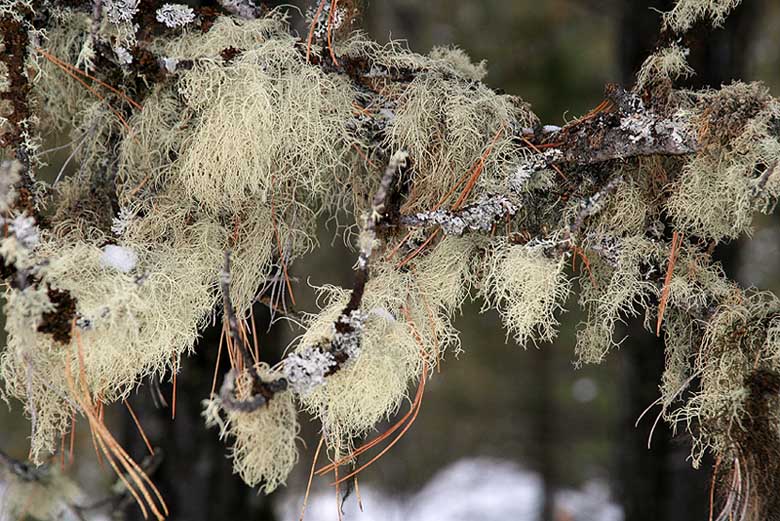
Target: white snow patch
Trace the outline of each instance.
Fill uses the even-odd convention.
[[[136,253],[132,250],[125,247],[114,245],[106,245],[103,249],[103,253],[100,258],[100,266],[113,268],[121,272],[126,273],[130,271],[136,266],[138,259]]]
[[[408,496],[394,496],[386,494],[367,484],[360,486],[364,511],[360,512],[354,492],[344,503],[344,521],[505,521],[509,520],[536,521],[540,519],[543,493],[542,480],[537,474],[523,469],[514,463],[486,458],[462,459],[440,471],[418,493]],[[579,490],[562,490],[555,494],[555,518],[575,521],[623,521],[622,509],[610,501],[609,489],[601,482],[591,481]],[[313,492],[309,499],[305,517],[306,521],[332,521],[337,518],[336,499],[332,489]],[[295,492],[289,495],[280,507],[279,517],[285,521],[298,521],[303,494]]]

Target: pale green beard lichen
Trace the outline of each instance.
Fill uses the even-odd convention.
[[[122,398],[139,380],[150,374],[166,375],[191,347],[218,297],[218,275],[224,250],[232,249],[231,297],[239,317],[244,317],[281,251],[290,260],[314,247],[312,235],[319,208],[342,207],[353,202],[333,187],[354,186],[356,203],[374,188],[357,164],[349,123],[354,123],[355,88],[348,80],[305,62],[282,17],[241,22],[221,17],[207,34],[186,33],[176,40],[153,42],[150,48],[171,60],[171,67],[183,59],[196,62],[155,86],[138,111],[127,117],[128,131],[109,109],[49,61],[39,59],[40,81],[34,86],[55,127],[73,126],[79,172],[57,186],[56,227],[48,232],[34,260],[47,265],[41,272],[43,282],[74,297],[78,322],[70,349],[61,349],[48,335],[31,330],[26,337],[12,328],[12,336],[30,339],[36,371],[61,373],[67,359],[76,368],[76,342],[80,345],[89,392],[106,403]],[[473,276],[469,262],[475,243],[467,238],[449,238],[412,263],[415,272],[403,275],[387,265],[367,289],[368,320],[361,357],[322,391],[305,398],[333,430],[351,435],[369,430],[375,423],[398,408],[410,383],[421,375],[423,358],[432,363],[459,344],[449,318],[465,299]],[[532,115],[521,102],[473,83],[484,75],[484,65],[471,63],[461,50],[437,49],[427,58],[393,44],[382,48],[358,35],[344,45],[344,52],[366,57],[383,66],[425,69],[420,81],[388,95],[403,106],[389,130],[408,134],[432,101],[438,104],[423,133],[434,132],[439,142],[425,141],[420,157],[434,165],[434,148],[443,150],[441,172],[419,170],[414,190],[432,201],[486,154],[482,183],[495,183],[515,157],[508,126],[512,120],[531,125]],[[34,380],[31,407],[37,416],[33,455],[53,449],[56,438],[67,430],[71,413],[66,382],[55,379],[45,386]],[[84,57],[86,17],[74,14],[63,18],[49,34],[47,51],[70,64]],[[94,187],[106,182],[106,148],[111,150],[107,168],[116,170],[119,215],[113,215],[112,201],[93,200],[93,206],[82,203]],[[12,349],[5,352],[4,377],[19,384],[9,386],[10,393],[26,401],[28,393],[20,354]],[[101,264],[101,245],[116,243],[139,260],[128,274]],[[317,321],[328,334],[338,307],[334,300]],[[226,64],[219,52],[231,46],[243,51]],[[448,101],[442,105],[426,89],[446,94]],[[416,146],[401,139],[390,147]],[[444,118],[446,134],[434,129]],[[449,178],[434,180],[447,169]],[[361,384],[365,392],[353,393]]]
[[[62,474],[57,464],[43,469],[36,469],[36,479],[27,481],[7,470],[0,471],[0,480],[5,486],[1,496],[3,500],[0,504],[0,519],[24,519],[47,520],[75,519],[73,506],[84,500],[83,494],[79,487],[68,478]]]
[[[642,263],[663,262],[664,251],[662,245],[650,241],[642,237],[628,237],[620,242],[619,253],[614,267],[608,266],[601,261],[593,262],[589,269],[596,286],[587,275],[581,276],[580,281],[582,288],[580,303],[588,312],[587,319],[577,334],[577,343],[575,351],[579,363],[600,363],[611,348],[618,345],[613,338],[616,325],[627,317],[635,316],[639,309],[646,307],[653,296],[657,296],[659,291],[656,285],[646,278],[642,270]]]
[[[675,6],[670,12],[664,13],[664,21],[667,26],[677,32],[686,32],[697,20],[705,18],[711,18],[713,26],[718,26],[722,24],[729,12],[739,4],[742,0],[678,0]]]
[[[650,213],[650,207],[645,188],[636,178],[645,177],[649,174],[642,169],[638,169],[618,187],[615,193],[606,203],[604,209],[593,221],[589,227],[590,231],[598,237],[602,237],[607,235],[616,237],[632,235],[640,235],[644,232]]]
[[[33,55],[31,62],[37,74],[34,84],[36,97],[41,105],[43,117],[41,121],[43,128],[61,130],[81,126],[85,112],[89,107],[103,105],[81,84],[72,78],[57,65],[46,59],[41,55]],[[90,18],[82,13],[62,11],[59,17],[59,24],[47,31],[42,45],[51,56],[67,63],[76,63],[90,28]]]
[[[498,95],[482,85],[475,86],[443,81],[439,73],[419,74],[401,95],[397,112],[391,127],[387,145],[391,149],[405,149],[416,159],[417,173],[413,189],[405,206],[408,211],[426,210],[434,207],[459,179],[478,166],[477,159],[485,154],[486,160],[482,164],[481,183],[488,186],[498,179],[505,179],[516,166],[520,158],[518,148],[512,142],[509,121],[516,121],[530,125],[532,120],[523,107],[514,103],[511,97]]]
[[[665,208],[679,229],[698,236],[717,239],[734,238],[745,232],[749,232],[753,212],[766,208],[772,194],[777,188],[776,181],[763,180],[757,165],[773,165],[780,159],[780,144],[771,129],[771,122],[780,116],[780,105],[769,100],[764,88],[756,84],[735,83],[716,93],[704,93],[701,98],[702,113],[699,117],[702,135],[706,146],[684,166],[679,181],[674,184]],[[721,115],[724,107],[743,107],[742,111],[725,120]],[[730,139],[729,147],[714,146],[724,139]]]
[[[140,263],[135,270],[126,274],[101,262],[102,249],[82,242],[65,243],[45,238],[35,253],[37,261],[47,260],[40,272],[43,283],[54,290],[67,291],[77,302],[76,313],[78,327],[74,330],[70,347],[54,341],[50,335],[37,332],[32,321],[23,319],[8,319],[9,349],[4,353],[2,371],[5,382],[19,382],[7,391],[26,402],[28,395],[26,372],[33,368],[33,404],[28,404],[28,412],[35,410],[38,425],[32,439],[33,457],[38,461],[41,451],[53,451],[58,436],[67,431],[71,410],[67,405],[69,393],[64,377],[66,363],[83,370],[90,393],[107,403],[123,398],[144,377],[154,373],[161,375],[172,368],[182,354],[191,348],[215,299],[210,279],[216,275],[219,258],[209,262],[207,251],[182,249],[147,252],[139,251]],[[9,318],[21,313],[25,307],[16,304],[8,308]],[[18,301],[18,292],[11,290],[9,303]]]
[[[609,88],[607,105],[561,128],[543,126],[519,98],[503,95],[480,83],[486,69],[459,50],[438,48],[422,57],[395,41],[381,47],[360,34],[309,49],[290,32],[284,14],[276,12],[253,21],[218,16],[210,28],[192,26],[165,36],[145,37],[137,52],[152,53],[146,66],[110,64],[119,50],[97,62],[100,37],[120,38],[108,47],[135,39],[127,22],[102,22],[93,43],[89,18],[81,14],[54,16],[46,36],[34,41],[58,59],[85,67],[138,99],[143,109],[95,81],[96,96],[34,49],[29,59],[32,113],[41,112],[44,132],[71,129],[72,175],[47,190],[32,217],[1,192],[9,234],[0,241],[0,253],[22,289],[7,290],[8,346],[0,356],[5,395],[23,400],[32,424],[32,459],[41,463],[80,412],[63,368],[78,368],[90,397],[106,404],[124,398],[146,376],[169,377],[223,304],[228,325],[246,318],[261,289],[286,283],[287,264],[317,246],[315,232],[322,217],[361,216],[354,292],[331,286],[319,288],[320,313],[304,315],[305,332],[277,367],[258,364],[258,381],[230,372],[222,393],[206,402],[205,420],[231,439],[234,470],[248,483],[269,493],[284,482],[297,458],[297,406],[319,418],[330,454],[347,457],[355,441],[397,412],[445,355],[461,348],[450,319],[469,296],[499,311],[509,333],[522,345],[552,341],[571,285],[566,261],[580,263],[581,303],[588,315],[575,349],[580,362],[599,362],[614,345],[620,322],[638,314],[647,328],[665,334],[667,363],[661,387],[662,416],[690,430],[699,450],[712,447],[720,457],[734,448],[733,426],[748,420],[748,380],[756,366],[780,373],[780,305],[773,297],[742,291],[728,281],[703,244],[749,233],[753,213],[772,209],[780,193],[778,126],[780,106],[761,85],[736,83],[714,91],[675,91],[673,82],[690,74],[685,49],[673,43],[644,62],[633,93]],[[666,20],[679,31],[704,15],[718,22],[738,1],[681,0]],[[435,210],[444,221],[467,210],[480,225],[463,228],[412,220]],[[25,248],[15,223],[30,217],[40,220],[40,245]],[[36,135],[18,131],[34,163]],[[66,295],[65,328],[50,319]],[[30,173],[3,162],[13,183]],[[502,197],[501,214],[484,209],[490,197]],[[0,89],[9,83],[13,71],[0,70]]]
[[[292,393],[284,392],[275,396],[264,406],[253,412],[230,411],[226,413],[220,412],[221,404],[219,398],[213,397],[205,402],[204,415],[208,427],[219,426],[221,439],[232,438],[233,444],[230,452],[234,470],[251,487],[259,486],[260,490],[267,494],[286,482],[287,477],[297,461],[298,455],[295,443],[300,429],[297,418],[297,412]],[[273,376],[267,366],[261,366],[260,373],[267,377]]]
[[[462,50],[456,47],[434,47],[429,54],[430,58],[435,61],[441,60],[451,66],[457,73],[465,78],[476,81],[482,81],[487,74],[486,62],[483,60],[478,63],[474,63],[468,55]]]
[[[152,48],[168,57],[178,59],[199,59],[220,60],[219,56],[224,49],[232,47],[236,49],[250,49],[261,43],[277,38],[287,41],[290,37],[285,14],[277,11],[269,13],[267,17],[250,20],[239,20],[228,17],[218,17],[205,36],[197,32],[184,33],[181,37],[173,39],[163,39],[153,42]]]
[[[29,288],[24,291],[8,290],[5,295],[6,330],[8,334],[8,344],[0,355],[0,374],[5,384],[1,395],[5,400],[9,396],[16,397],[25,404],[25,412],[32,424],[30,459],[38,464],[43,463],[45,455],[55,451],[61,434],[67,432],[70,425],[72,410],[68,403],[67,384],[62,369],[66,352],[49,337],[45,337],[36,331],[42,314],[53,309],[45,290]]]
[[[460,308],[467,296],[474,277],[472,262],[474,252],[477,246],[475,239],[471,237],[447,237],[438,244],[434,250],[417,261],[414,265],[414,273],[419,293],[413,292],[418,300],[425,299],[429,305],[439,308],[447,314],[451,313]]]
[[[664,85],[671,87],[674,81],[679,79],[686,78],[694,73],[693,69],[688,65],[687,60],[688,50],[681,47],[675,43],[657,51],[646,59],[642,65],[637,75],[636,85],[635,89],[640,92],[656,85]]]
[[[700,378],[700,384],[691,397],[668,411],[665,418],[673,423],[677,423],[690,429],[691,423],[695,418],[706,418],[693,433],[694,437],[693,460],[695,465],[699,464],[706,450],[713,450],[720,454],[734,449],[734,438],[740,438],[740,432],[744,427],[741,423],[748,401],[757,397],[751,397],[747,383],[758,364],[772,371],[780,370],[777,360],[779,348],[775,337],[770,333],[780,307],[780,301],[770,293],[752,292],[741,295],[735,290],[732,301],[718,308],[704,328],[704,333],[699,350],[691,357],[691,375]]]
[[[752,220],[750,181],[742,164],[728,165],[729,158],[701,155],[687,164],[684,169],[678,187],[667,204],[667,209],[679,229],[703,237],[711,237],[716,239],[735,238],[748,229]]]
[[[179,89],[190,108],[197,109],[205,107],[194,134],[183,142],[183,153],[173,174],[197,201],[214,209],[229,207],[237,201],[253,200],[260,203],[270,202],[270,189],[278,190],[277,204],[298,198],[323,197],[338,179],[345,176],[352,140],[347,134],[345,122],[353,115],[351,89],[343,80],[323,74],[318,68],[302,64],[293,43],[274,40],[245,53],[230,68],[220,64],[199,66],[182,77]]]
[[[499,243],[490,257],[486,280],[488,301],[499,310],[508,332],[513,334],[518,345],[525,346],[529,341],[538,342],[548,342],[554,339],[557,334],[558,321],[555,315],[560,311],[569,291],[570,284],[563,270],[564,259],[551,259],[539,248]]]
[[[407,395],[409,384],[421,375],[423,357],[427,355],[414,334],[426,326],[426,321],[409,325],[401,311],[401,306],[409,306],[408,297],[409,282],[406,275],[388,272],[375,273],[365,289],[364,309],[370,314],[364,324],[357,359],[326,379],[326,383],[299,399],[304,408],[322,421],[324,431],[340,437],[346,442],[373,429],[378,422],[394,413]],[[321,296],[327,304],[319,315],[309,317],[307,332],[300,339],[300,346],[314,345],[332,336],[332,326],[347,301],[347,292],[333,287],[326,287],[321,289]],[[416,316],[423,319],[425,311],[415,311]]]

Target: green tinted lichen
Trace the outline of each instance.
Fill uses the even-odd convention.
[[[569,282],[563,271],[563,259],[552,259],[546,256],[541,248],[531,248],[519,245],[513,246],[499,243],[490,258],[486,276],[487,295],[490,303],[497,308],[501,315],[508,332],[513,334],[517,344],[524,346],[530,341],[537,342],[548,342],[553,340],[557,334],[558,321],[555,315],[561,309],[569,291]]]
[[[736,6],[740,4],[741,0],[678,0],[673,8],[670,12],[664,13],[664,21],[667,26],[677,32],[686,32],[697,21],[701,19],[708,18],[712,21],[712,26],[718,26],[722,24],[727,16]]]

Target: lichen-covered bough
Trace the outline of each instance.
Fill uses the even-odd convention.
[[[602,105],[562,127],[544,126],[521,98],[492,91],[480,81],[486,70],[456,49],[436,49],[424,57],[395,42],[380,46],[353,29],[354,6],[345,0],[314,2],[308,35],[292,32],[285,14],[238,0],[221,2],[222,10],[131,0],[1,0],[0,5],[0,190],[2,278],[5,282],[7,344],[0,354],[1,393],[22,401],[32,426],[30,460],[38,464],[57,449],[75,417],[86,417],[95,443],[145,513],[163,519],[167,507],[151,481],[101,422],[103,406],[122,400],[148,376],[169,377],[192,350],[201,329],[220,316],[232,368],[204,399],[204,418],[228,442],[235,470],[249,484],[270,492],[283,482],[297,459],[298,410],[308,411],[321,421],[324,445],[343,481],[359,471],[356,456],[376,447],[352,443],[410,400],[412,408],[390,434],[401,435],[416,416],[425,382],[442,357],[461,348],[450,319],[466,299],[477,298],[501,314],[509,334],[520,344],[552,340],[575,273],[567,267],[578,259],[579,302],[588,318],[579,328],[576,356],[581,363],[600,362],[617,343],[616,326],[626,317],[642,313],[647,327],[665,339],[666,361],[658,403],[664,420],[691,434],[693,465],[712,452],[721,489],[718,519],[767,519],[778,512],[780,477],[780,299],[767,292],[739,289],[710,257],[717,243],[750,233],[753,214],[772,210],[780,193],[780,103],[760,84],[731,83],[716,90],[693,91],[676,89],[676,80],[691,73],[680,38],[671,38],[645,61],[631,90],[608,85]],[[268,366],[252,347],[251,307],[262,291],[277,309],[292,290],[288,269],[297,257],[316,251],[315,228],[319,218],[347,213],[354,216],[354,285],[319,288],[320,313],[303,317],[304,332],[279,364]],[[720,23],[737,0],[682,0],[664,18],[666,35],[683,34],[697,18]],[[35,177],[47,158],[42,135],[70,132],[68,164],[76,171],[49,184]],[[16,487],[41,486],[38,468],[3,458],[16,474]],[[49,475],[47,482],[66,500],[76,485]]]

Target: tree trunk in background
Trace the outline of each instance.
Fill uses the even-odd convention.
[[[623,405],[619,454],[620,481],[617,488],[625,514],[625,521],[686,521],[707,519],[709,508],[709,491],[712,463],[706,460],[699,471],[693,470],[686,458],[690,448],[688,440],[680,437],[674,440],[668,426],[660,421],[653,436],[652,448],[647,450],[647,439],[657,409],[648,415],[636,430],[634,423],[643,410],[659,396],[658,386],[664,366],[664,341],[645,331],[641,318],[630,322],[627,332],[630,338],[622,352],[625,398]],[[692,50],[688,61],[697,73],[686,82],[692,87],[718,86],[744,76],[752,30],[760,5],[759,0],[746,0],[727,20],[724,28],[714,30],[702,23],[691,30],[692,38],[684,43]],[[641,64],[657,43],[660,15],[650,7],[665,11],[671,9],[675,1],[624,0],[622,13],[618,49],[623,83],[630,85]],[[715,256],[723,265],[728,276],[734,277],[739,255],[738,242],[718,249]]]
[[[557,472],[556,447],[557,440],[556,423],[558,416],[556,412],[556,394],[554,390],[558,384],[555,373],[555,352],[552,345],[545,345],[528,355],[533,355],[531,362],[535,370],[534,384],[536,388],[541,390],[536,396],[531,414],[535,441],[534,447],[535,457],[534,465],[541,479],[543,488],[540,521],[555,521],[554,499],[556,488],[559,484]]]
[[[171,421],[171,407],[156,408],[147,384],[129,400],[153,446],[161,448],[163,456],[161,465],[151,477],[160,490],[171,512],[170,521],[244,520],[261,521],[276,521],[273,505],[273,495],[267,496],[248,486],[232,471],[232,464],[228,457],[229,446],[219,440],[217,429],[207,429],[201,416],[203,408],[200,402],[210,394],[219,341],[221,326],[208,328],[196,348],[196,355],[182,358],[182,367],[177,378],[176,419]],[[132,420],[126,413],[125,446],[138,462],[149,453]],[[217,389],[229,367],[226,352],[222,352]],[[137,505],[133,504],[127,509],[127,520],[143,520]],[[266,314],[256,310],[258,332],[262,337],[267,325],[260,317]],[[170,403],[172,387],[169,382],[160,386],[165,399]],[[267,345],[275,345],[272,339]]]

